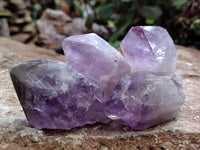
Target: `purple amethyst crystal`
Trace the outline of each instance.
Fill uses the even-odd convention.
[[[122,41],[121,45],[120,45],[123,52],[125,56],[128,60],[134,72],[141,71],[166,72],[174,72],[175,68],[176,68],[177,56],[176,50],[173,41],[168,33],[164,28],[157,26],[137,26],[131,28]]]
[[[109,118],[113,120],[117,120],[123,124],[128,125],[134,129],[139,130],[145,129],[149,127],[153,126],[161,122],[171,119],[176,116],[177,112],[181,106],[184,102],[185,97],[183,92],[181,88],[180,78],[172,73],[163,73],[141,72],[136,72],[136,73],[125,75],[119,82],[116,86],[112,94],[110,99],[107,103],[104,110],[106,114]]]
[[[64,39],[63,43],[62,43],[65,54],[66,60],[67,63],[71,66],[77,71],[81,73],[95,81],[100,85],[107,90],[108,93],[110,93],[121,77],[130,72],[130,68],[128,64],[126,62],[124,58],[119,51],[118,51],[110,45],[103,39],[97,35],[93,33],[89,33],[91,34],[87,34],[72,36],[65,39]]]
[[[104,108],[107,97],[104,89],[91,80],[78,73],[62,62],[55,61],[44,59],[46,60],[41,60],[31,61],[20,63],[9,68],[10,75],[14,85],[17,94],[26,116],[30,124],[35,127],[40,129],[44,128],[51,129],[70,129],[76,127],[82,126],[86,124],[92,124],[96,122],[100,122],[107,123],[109,120],[103,112],[103,108]]]

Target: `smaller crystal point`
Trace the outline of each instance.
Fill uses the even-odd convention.
[[[130,72],[130,68],[128,64],[126,62],[124,58],[119,51],[118,51],[103,39],[97,35],[93,33],[89,33],[91,34],[87,34],[72,36],[69,37],[64,39],[62,44],[65,54],[67,64],[71,66],[77,71],[81,73],[87,77],[90,78],[95,81],[100,85],[107,90],[108,93],[110,93],[121,77]]]
[[[182,90],[179,76],[175,75],[171,73],[162,73],[140,72],[129,74],[123,77],[116,86],[109,100],[106,105],[104,110],[106,114],[109,118],[113,120],[117,120],[121,123],[129,126],[136,130],[142,130],[155,125],[164,121],[171,119],[176,116],[177,112],[180,108],[183,103],[185,98],[184,94]]]
[[[105,93],[104,89],[91,80],[78,73],[74,70],[62,62],[54,61],[44,59],[46,60],[40,60],[24,62],[15,65],[9,68],[10,75],[14,85],[17,94],[26,116],[30,124],[35,127],[39,129],[45,128],[50,129],[69,129],[82,126],[86,124],[91,124],[99,122],[107,123],[109,120],[104,113],[103,109],[107,100],[106,91]]]
[[[164,28],[157,26],[135,26],[137,27],[132,27],[128,32],[122,41],[120,46],[125,56],[128,60],[129,64],[134,72],[141,71],[163,72],[174,72],[174,71],[176,67],[177,59],[177,55],[176,51],[175,46],[172,39],[168,33]]]

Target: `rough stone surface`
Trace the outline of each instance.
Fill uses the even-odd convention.
[[[132,67],[133,71],[144,71],[163,72],[174,72],[174,71],[176,67],[177,59],[177,55],[174,43],[167,31],[163,28],[158,26],[135,26],[137,27],[132,27],[128,32],[122,41],[120,46],[125,56],[129,61],[129,63]]]
[[[130,67],[126,62],[124,58],[119,51],[118,51],[110,45],[103,39],[96,34],[92,33],[88,34],[86,34],[73,36],[66,38],[63,41],[63,47],[66,59],[66,62],[71,66],[77,71],[94,80],[95,81],[104,88],[110,93],[121,77],[130,72]]]
[[[72,19],[66,14],[61,10],[46,9],[43,14],[41,18],[38,20],[37,21],[37,28],[39,32],[36,43],[39,45],[52,49],[53,48],[59,48],[63,45],[61,45],[63,39],[67,36],[75,35],[92,32],[97,33],[102,36],[104,37],[108,37],[109,32],[108,31],[104,26],[99,25],[95,23],[92,24],[92,26],[91,30],[86,28],[84,19],[80,18],[76,18]]]
[[[0,149],[5,150],[53,150],[65,149],[66,150],[81,150],[85,149],[100,150],[116,150],[120,149],[127,150],[131,149],[136,150],[150,149],[163,150],[200,150],[200,105],[199,101],[200,97],[200,63],[199,65],[200,52],[196,50],[179,46],[176,47],[179,54],[179,58],[176,73],[183,76],[183,89],[186,95],[186,100],[177,117],[174,119],[143,131],[135,131],[125,126],[120,125],[115,122],[113,122],[107,125],[101,124],[90,125],[68,131],[54,130],[39,130],[32,127],[28,124],[13,87],[8,71],[8,67],[19,62],[29,60],[47,58],[64,61],[64,56],[59,56],[47,50],[24,45],[7,39],[0,38],[0,116]]]
[[[9,38],[10,36],[9,26],[7,20],[8,19],[2,18],[4,19],[0,19],[0,36],[7,37]],[[1,2],[0,1],[0,3],[1,3]],[[1,8],[1,7],[0,6],[0,8]]]
[[[4,8],[8,9],[11,13],[12,14],[8,19],[8,21],[10,29],[11,38],[14,40],[21,42],[28,43],[34,40],[35,35],[36,31],[35,25],[33,22],[31,15],[31,9],[30,9],[33,5],[31,7],[31,4],[24,0],[7,0],[2,2],[4,2]]]
[[[131,73],[126,75],[120,79],[113,92],[110,99],[107,103],[105,108],[105,112],[108,117],[113,120],[117,120],[121,123],[127,125],[136,130],[142,130],[153,126],[165,121],[169,120],[173,118],[177,115],[177,112],[180,108],[184,102],[185,97],[183,92],[181,88],[181,81],[180,77],[174,74],[170,73],[165,73],[143,72],[137,72]]]
[[[28,41],[31,36],[30,34],[24,33],[18,33],[20,34],[13,35],[11,38],[11,39],[16,41],[26,43],[24,42]]]
[[[92,124],[98,122],[108,123],[110,121],[106,116],[103,111],[107,98],[106,91],[95,82],[89,79],[78,73],[70,67],[64,63],[59,61],[53,61],[49,59],[41,59],[43,60],[38,60],[22,62],[14,65],[9,68],[9,72],[15,88],[17,94],[26,116],[30,124],[35,127],[39,129],[69,129],[82,126],[86,124]]]

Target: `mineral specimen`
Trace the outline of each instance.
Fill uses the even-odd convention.
[[[121,123],[129,126],[136,130],[142,130],[173,118],[177,113],[184,101],[185,97],[181,87],[181,81],[179,76],[173,74],[176,67],[177,55],[173,41],[167,31],[163,27],[147,26],[132,27],[123,40],[121,44],[123,55],[104,40],[94,33],[72,36],[64,39],[62,44],[66,59],[67,65],[61,62],[49,60],[39,60],[20,63],[9,68],[10,75],[14,85],[17,94],[26,116],[30,124],[39,129],[45,128],[50,129],[68,129],[98,122],[108,123],[110,119],[117,120]]]
[[[130,72],[130,68],[127,64],[124,58],[121,54],[120,52],[115,49],[99,36],[93,33],[89,33],[91,34],[87,34],[72,36],[65,39],[64,39],[63,43],[62,43],[65,54],[66,60],[67,63],[71,66],[77,71],[94,80],[95,81],[104,88],[107,89],[108,93],[110,93],[121,77]]]
[[[40,60],[24,62],[15,65],[9,68],[10,75],[14,85],[17,94],[26,116],[30,124],[35,127],[40,129],[44,128],[51,129],[70,129],[76,127],[82,126],[86,124],[91,124],[97,122],[101,122],[106,123],[110,120],[104,115],[103,110],[104,106],[107,99],[106,93],[103,88],[98,85],[93,81],[89,79],[78,73],[64,63],[45,59],[46,60]]]
[[[177,112],[183,103],[185,97],[183,92],[181,88],[180,78],[172,73],[163,73],[141,72],[137,72],[135,73],[129,74],[123,77],[116,86],[112,94],[110,99],[107,103],[105,107],[105,112],[108,117],[113,120],[117,120],[121,123],[129,126],[136,130],[140,130],[145,129],[152,126],[164,121],[171,119],[176,116]]]
[[[131,28],[122,41],[120,46],[126,58],[128,59],[133,71],[143,71],[164,72],[172,72],[175,70],[176,66],[177,59],[177,55],[174,43],[167,31],[163,28],[158,26],[137,26]]]

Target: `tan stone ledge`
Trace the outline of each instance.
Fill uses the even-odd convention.
[[[167,150],[200,150],[200,51],[190,48],[186,48],[181,46],[177,46],[177,50],[179,54],[179,58],[176,73],[182,76],[183,82],[183,89],[186,95],[186,100],[177,117],[172,120],[143,131],[135,131],[126,126],[122,126],[115,122],[113,122],[107,125],[103,124],[99,124],[89,125],[68,131],[52,130],[39,130],[34,128],[29,125],[26,119],[21,106],[20,105],[7,70],[9,66],[17,63],[23,61],[46,58],[57,60],[64,61],[64,56],[59,55],[50,50],[44,49],[29,45],[25,45],[5,38],[0,38],[0,150],[41,150],[61,150],[59,149],[68,150],[142,150],[150,149]]]

